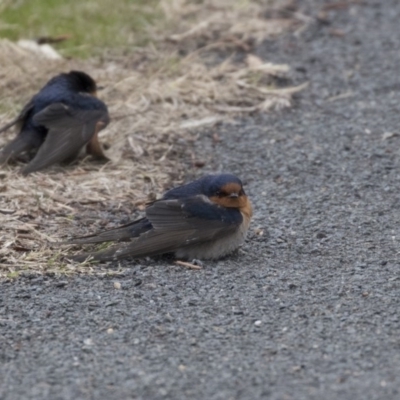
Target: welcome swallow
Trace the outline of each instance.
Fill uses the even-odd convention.
[[[242,182],[235,176],[231,174],[206,175],[195,181],[167,191],[161,199],[153,202],[146,208],[145,217],[117,228],[105,231],[89,236],[77,238],[67,244],[79,244],[96,243],[112,241],[128,241],[129,243],[114,246],[106,250],[92,254],[81,254],[69,258],[81,262],[91,256],[96,260],[103,261],[117,260],[127,257],[138,258],[169,253],[174,253],[177,259],[218,259],[234,251],[244,242],[249,226],[252,215],[252,206],[243,189]]]
[[[16,124],[18,133],[16,137],[0,151],[0,165],[24,153],[34,153],[33,158],[22,171],[24,175],[37,171],[59,162],[68,161],[77,156],[81,148],[86,144],[86,152],[97,158],[105,158],[102,148],[98,140],[98,132],[109,123],[109,117],[106,105],[96,97],[96,83],[90,76],[81,71],[72,71],[68,73],[62,73],[52,78],[29,102],[15,119],[0,129],[0,133]]]

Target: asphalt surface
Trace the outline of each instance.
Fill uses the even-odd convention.
[[[329,12],[330,24],[314,22],[297,37],[291,35],[262,45],[257,51],[260,56],[272,62],[287,62],[294,68],[293,83],[310,82],[310,88],[301,94],[292,110],[242,120],[235,125],[220,127],[217,132],[223,141],[215,146],[209,131],[197,145],[197,152],[208,160],[207,169],[234,172],[243,178],[254,205],[255,215],[249,239],[239,254],[217,262],[207,262],[201,271],[186,270],[163,260],[125,263],[131,267],[122,275],[99,277],[78,276],[72,277],[35,276],[2,283],[0,290],[0,399],[280,399],[400,399],[400,281],[398,248],[400,213],[400,120],[400,3],[395,0],[367,1]],[[301,7],[305,14],[315,17],[322,2],[304,1]]]

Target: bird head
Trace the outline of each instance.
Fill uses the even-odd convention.
[[[211,175],[208,187],[206,191],[208,196],[213,203],[228,208],[236,208],[251,215],[251,207],[250,202],[243,188],[242,182],[235,176],[231,174],[220,174],[218,175]]]
[[[80,71],[75,71],[73,70],[66,74],[71,85],[73,89],[79,92],[88,93],[96,97],[97,87],[96,82],[89,75],[84,72]]]

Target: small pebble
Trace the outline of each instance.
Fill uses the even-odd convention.
[[[119,282],[114,282],[114,288],[118,290],[122,289],[121,288],[121,283]]]
[[[254,228],[254,233],[259,236],[262,236],[264,234],[264,230],[260,228],[256,228],[255,230]]]
[[[256,320],[254,323],[255,326],[260,326],[262,323],[262,321],[260,320]]]

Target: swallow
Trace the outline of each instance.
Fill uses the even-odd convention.
[[[81,263],[90,257],[95,260],[102,261],[120,260],[127,257],[138,258],[173,253],[177,259],[218,259],[231,253],[243,243],[246,237],[252,215],[252,207],[239,178],[231,174],[219,174],[217,175],[207,175],[195,181],[167,191],[162,198],[149,204],[145,211],[145,217],[119,227],[88,236],[76,238],[63,244],[83,244],[107,242],[111,241],[128,242],[93,254],[81,254],[67,258]]]
[[[82,147],[86,145],[86,152],[97,158],[106,159],[98,139],[98,132],[109,123],[109,117],[107,107],[103,102],[96,97],[97,83],[88,75],[81,71],[71,71],[67,73],[62,73],[52,78],[25,106],[15,119],[0,129],[0,133],[15,125],[18,131],[16,138],[0,150],[0,165],[25,153],[31,156],[31,160],[21,172],[25,175],[43,169],[53,164],[71,160],[77,156]]]

